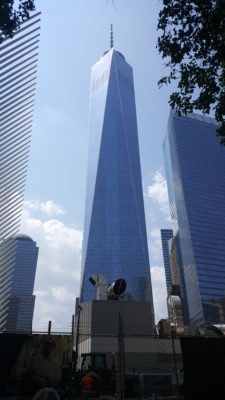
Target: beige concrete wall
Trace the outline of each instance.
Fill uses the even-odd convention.
[[[35,389],[46,386],[59,387],[61,381],[62,369],[64,367],[72,362],[72,336],[66,335],[46,335],[37,334],[28,336],[21,350],[11,375],[8,386],[15,388],[19,388],[20,386],[27,387],[33,387]]]
[[[121,330],[126,334],[139,334],[140,332],[143,334],[153,334],[153,330],[154,322],[152,318],[152,306],[150,302],[141,302],[119,301],[92,301],[92,333],[110,334],[114,335],[118,334],[119,330],[119,314],[121,321]]]
[[[126,334],[138,334],[140,333],[148,335],[153,333],[154,322],[152,318],[152,306],[150,302],[141,302],[115,301],[110,300],[108,301],[92,301],[88,303],[81,303],[82,310],[80,311],[79,322],[79,341],[86,340],[85,335],[94,334],[117,335],[120,329]],[[75,323],[75,335],[77,331],[78,316],[76,316]],[[119,329],[119,315],[122,325]]]
[[[123,358],[128,372],[134,368],[139,371],[167,372],[173,368],[174,359],[173,354],[172,340],[170,339],[152,337],[153,333],[153,324],[151,303],[147,302],[111,301],[93,301],[89,303],[81,304],[82,309],[79,318],[79,327],[78,366],[81,367],[81,354],[90,353],[102,353],[107,354],[107,357],[112,359],[112,353],[115,353],[118,369],[119,347],[119,337],[122,338]],[[176,355],[181,360],[181,354],[180,341],[177,339],[174,340]],[[76,326],[75,332],[78,327]]]
[[[137,338],[131,337],[129,338],[123,338],[123,353],[122,357],[124,361],[124,368],[125,372],[132,372],[133,368],[138,372],[167,373],[174,369],[174,359],[172,341],[171,339],[151,338]],[[107,355],[108,363],[108,367],[111,368],[113,355],[111,354],[114,353],[116,364],[116,368],[118,368],[119,346],[118,337],[93,337],[81,343],[78,364],[80,369],[81,365],[81,353],[103,353]],[[180,342],[179,338],[174,340],[175,355],[177,364],[177,369],[181,369],[183,365]]]

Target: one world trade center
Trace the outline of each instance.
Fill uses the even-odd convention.
[[[111,42],[111,49],[103,54],[97,63],[92,67],[91,76],[90,110],[89,133],[89,151],[86,196],[84,234],[82,256],[81,287],[80,302],[90,301],[96,298],[96,291],[89,281],[92,274],[102,274],[110,284],[117,279],[124,278],[127,284],[125,299],[133,301],[152,301],[152,292],[146,230],[140,162],[133,76],[132,69],[122,54],[114,49]]]

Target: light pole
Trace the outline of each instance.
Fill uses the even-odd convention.
[[[77,397],[79,393],[79,376],[77,372],[78,351],[79,339],[79,333],[80,317],[80,313],[82,310],[82,308],[79,304],[77,308],[78,309],[77,316],[77,325],[76,334],[75,349],[76,349],[74,357],[73,366],[72,370],[73,372],[74,385],[73,388],[75,396]]]
[[[123,326],[122,319],[120,311],[118,316],[119,318],[118,325],[119,329],[118,342],[118,369],[119,375],[118,373],[119,383],[119,400],[123,400],[125,399],[124,377],[124,361],[123,356],[124,358],[123,339]]]
[[[78,352],[79,338],[79,333],[80,317],[80,313],[82,310],[82,308],[79,304],[78,306],[77,323],[76,338],[75,349],[76,347],[75,358],[75,373],[77,370]]]

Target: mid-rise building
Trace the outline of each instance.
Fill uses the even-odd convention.
[[[2,304],[2,314],[3,316],[1,320],[0,331],[11,332],[30,333],[32,330],[32,323],[35,300],[33,293],[36,270],[38,254],[38,248],[35,243],[28,235],[19,234],[1,242],[0,246],[2,253],[9,248],[10,243],[12,243],[15,250],[15,253],[11,260],[10,264],[7,264],[5,268],[2,268],[2,274],[0,278],[0,296],[3,301]]]
[[[171,254],[171,249],[173,233],[172,229],[161,229],[161,235],[162,249],[163,255],[164,265],[166,280],[167,292],[173,282],[172,272],[171,267],[171,260],[170,262]]]
[[[218,126],[214,119],[195,114],[178,116],[177,112],[171,111],[168,126],[168,131],[164,143],[165,164],[168,187],[173,233],[179,261],[178,268],[181,289],[182,303],[186,302],[190,323],[200,325],[212,323],[223,323],[225,312],[224,304],[225,294],[225,168],[225,151],[216,135],[216,131]]]
[[[171,244],[170,261],[171,270],[172,280],[174,285],[180,285],[180,280],[179,276],[178,263],[179,262],[178,260],[177,251],[175,243],[175,239],[173,237]]]
[[[92,67],[91,78],[90,111],[90,135],[85,214],[82,262],[81,289],[80,302],[86,302],[96,298],[96,290],[88,281],[92,274],[102,274],[109,284],[120,278],[125,278],[127,285],[125,299],[132,301],[148,301],[152,303],[152,293],[145,218],[137,126],[134,85],[132,69],[120,52],[115,50],[112,43],[111,49],[103,54],[97,63]]]
[[[171,326],[175,328],[176,332],[182,333],[184,329],[183,307],[182,304],[181,299],[180,286],[175,284],[172,284],[169,289],[168,292],[167,301],[168,317],[168,321]]]
[[[175,241],[173,237],[173,231],[170,229],[161,229],[161,236],[163,255],[164,264],[166,280],[167,292],[167,301],[168,317],[167,321],[171,327],[174,325],[176,328],[176,332],[177,332],[184,327],[183,313],[183,309],[181,300],[180,285],[178,270],[177,265],[177,259],[176,252]]]

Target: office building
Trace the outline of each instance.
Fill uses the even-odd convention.
[[[6,239],[19,232],[23,201],[30,146],[36,79],[38,50],[40,34],[40,13],[36,13],[28,20],[22,23],[20,29],[14,33],[13,37],[9,39],[5,39],[0,45],[0,159],[0,218],[1,222],[0,227],[0,243]],[[12,272],[10,269],[12,265],[12,261],[16,254],[15,241],[6,241],[3,246],[0,246],[0,262],[0,283],[4,273],[5,284],[4,291],[4,296],[0,298],[0,330],[1,328],[1,321],[4,321],[5,304],[5,300],[10,294],[10,284]],[[6,250],[6,243],[8,247]]]
[[[80,301],[85,302],[96,298],[96,289],[89,283],[89,277],[93,274],[102,274],[109,284],[120,278],[125,278],[127,285],[125,299],[132,301],[148,301],[152,303],[152,293],[144,208],[138,138],[134,86],[132,69],[120,52],[115,50],[111,43],[111,49],[105,52],[96,64],[92,67],[91,78],[90,113],[90,134],[86,197],[85,217],[82,262],[81,294]]]
[[[178,257],[176,248],[175,244],[175,240],[173,237],[171,244],[171,248],[170,261],[172,280],[174,285],[180,285],[179,271],[178,268]]]
[[[183,306],[181,300],[180,286],[176,284],[172,284],[168,290],[167,302],[168,316],[168,320],[167,320],[172,329],[174,329],[178,333],[183,333],[184,331],[184,323],[183,310]]]
[[[164,153],[172,223],[176,249],[179,256],[178,271],[180,276],[181,294],[187,305],[190,323],[199,325],[224,322],[225,309],[224,305],[225,293],[225,173],[225,151],[216,135],[217,124],[214,119],[195,114],[178,116],[177,112],[171,111],[168,126],[168,131],[164,143]]]
[[[164,265],[166,280],[167,292],[173,282],[171,267],[170,256],[171,258],[171,247],[173,234],[172,229],[162,229],[160,230],[161,234],[162,250],[163,254]]]
[[[5,247],[7,250],[9,242],[14,242],[15,255],[11,260],[11,265],[4,269],[1,278],[0,294],[1,298],[4,298],[4,309],[3,307],[4,316],[1,322],[1,331],[12,332],[28,333],[32,331],[32,323],[35,299],[33,292],[36,270],[38,254],[38,248],[33,240],[28,235],[18,234],[13,237],[6,239],[0,243],[0,247],[3,252]],[[6,296],[5,289],[8,285],[8,291]],[[7,274],[9,270],[11,274]]]
[[[173,323],[176,327],[176,333],[184,326],[183,313],[183,308],[181,300],[180,285],[178,270],[177,265],[177,258],[176,254],[175,241],[173,237],[173,231],[170,229],[161,229],[161,238],[163,254],[164,265],[166,278],[167,294],[167,300],[168,318],[167,322],[169,322],[170,326],[173,326]]]

